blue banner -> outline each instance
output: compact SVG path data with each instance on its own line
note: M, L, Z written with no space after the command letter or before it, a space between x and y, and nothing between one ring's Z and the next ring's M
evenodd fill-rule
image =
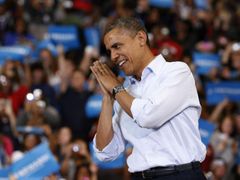
M209 122L208 121L203 119L199 119L199 126L201 139L203 143L207 146L209 143L213 133L216 127L215 126L213 123Z
M149 0L149 5L152 6L162 8L172 8L174 5L174 0Z
M206 86L206 90L205 88L207 99L207 103L210 105L218 104L226 98L233 102L240 102L240 82L235 82L225 82L211 83L207 83Z
M101 39L99 38L101 37L100 30L98 28L94 27L88 27L84 29L84 36L86 41L86 45L93 46L97 48L101 47L100 46Z
M57 50L55 45L52 41L48 40L44 40L40 42L39 42L37 46L38 53L41 53L39 52L43 49L47 49L51 52L53 56L56 56L57 54Z
M26 126L17 126L16 129L18 132L23 133L33 134L40 135L44 135L45 133L43 129L38 127Z
M43 40L37 43L36 46L35 50L32 52L31 56L32 60L39 60L39 56L41 51L44 49L48 49L54 57L56 57L58 53L56 47L56 45L49 39L45 39L47 40Z
M5 61L6 60L10 59L11 60L16 60L22 62L30 55L31 51L30 47L22 46L4 46L0 47L0 62L2 65Z
M101 94L95 94L90 97L89 98L86 104L85 108L87 117L90 118L96 118L100 115L102 104L102 98L103 98Z
M198 9L207 9L208 7L208 0L194 0L195 4Z
M78 34L78 30L76 26L67 26L53 25L48 27L48 37L54 44L59 45L63 45L65 50L74 49L74 48L78 48L80 47L80 43Z
M47 143L42 143L27 153L20 159L14 163L9 167L10 171L8 171L9 175L13 175L16 179L20 180L31 179L42 179L47 176L51 175L53 173L58 172L59 168L59 166L57 162L51 152L49 148Z
M9 179L8 176L10 173L10 168L8 167L9 168L5 168L1 169L0 167L0 180L8 180Z
M205 75L213 68L219 68L220 66L220 56L218 54L202 53L194 52L193 55L193 63L195 64L196 68L196 72L201 75Z

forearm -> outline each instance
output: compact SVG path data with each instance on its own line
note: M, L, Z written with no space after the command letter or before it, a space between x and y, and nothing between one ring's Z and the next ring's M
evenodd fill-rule
M80 69L84 71L85 74L87 74L90 68L91 61L91 57L86 55L85 55L82 60L79 66Z
M109 144L113 137L112 119L113 104L112 100L110 96L104 96L102 104L102 110L99 119L97 131L96 136L96 147L100 150L101 150L106 146Z
M227 99L223 101L219 104L218 104L210 115L209 120L214 123L217 123L224 109L228 103L228 100Z
M120 105L124 110L130 117L134 117L132 116L131 107L132 103L134 99L134 97L130 95L127 91L122 91L118 93L117 93L115 97L118 102Z
M11 129L14 134L15 135L16 135L16 131L17 133L16 128L16 118L14 114L10 114L12 115L9 115L9 117Z

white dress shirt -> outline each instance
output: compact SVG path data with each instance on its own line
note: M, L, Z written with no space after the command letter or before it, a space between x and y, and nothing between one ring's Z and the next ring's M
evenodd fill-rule
M98 158L103 161L115 160L119 154L124 151L126 142L129 142L133 147L132 153L127 159L127 163L129 168L129 172L143 171L152 167L172 165L177 165L187 163L194 161L203 161L206 153L206 147L201 141L198 125L198 120L201 112L201 108L198 97L193 76L190 70L186 64L182 62L166 62L162 55L158 55L144 70L141 77L141 82L130 77L127 90L131 95L135 97L131 106L132 118L123 110L117 102L114 103L114 114L112 120L114 136L111 142L101 151L96 148L95 137L94 140L94 149Z

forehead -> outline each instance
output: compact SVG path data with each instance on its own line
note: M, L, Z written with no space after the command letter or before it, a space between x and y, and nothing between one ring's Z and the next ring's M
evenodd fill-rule
M112 30L107 33L104 37L104 43L107 48L110 48L113 44L123 42L131 39L131 34L133 34L129 31L125 29L120 28L116 28Z

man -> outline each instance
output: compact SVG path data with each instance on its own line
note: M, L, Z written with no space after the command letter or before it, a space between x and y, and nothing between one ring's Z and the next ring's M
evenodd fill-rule
M129 83L128 87L123 87L123 85L106 65L98 61L94 63L91 69L99 83L104 94L99 122L96 135L94 139L94 148L98 158L104 161L115 159L124 149L126 141L132 145L133 150L127 161L128 167L133 179L143 179L147 178L158 179L206 179L200 169L200 162L204 160L206 152L205 147L201 141L198 126L198 120L200 115L201 109L195 85L194 79L187 65L181 62L166 62L162 55L154 57L149 47L147 33L141 21L134 18L121 18L106 27L104 38L104 43L113 63L119 67L129 78ZM112 110L114 110L114 114L112 118Z

